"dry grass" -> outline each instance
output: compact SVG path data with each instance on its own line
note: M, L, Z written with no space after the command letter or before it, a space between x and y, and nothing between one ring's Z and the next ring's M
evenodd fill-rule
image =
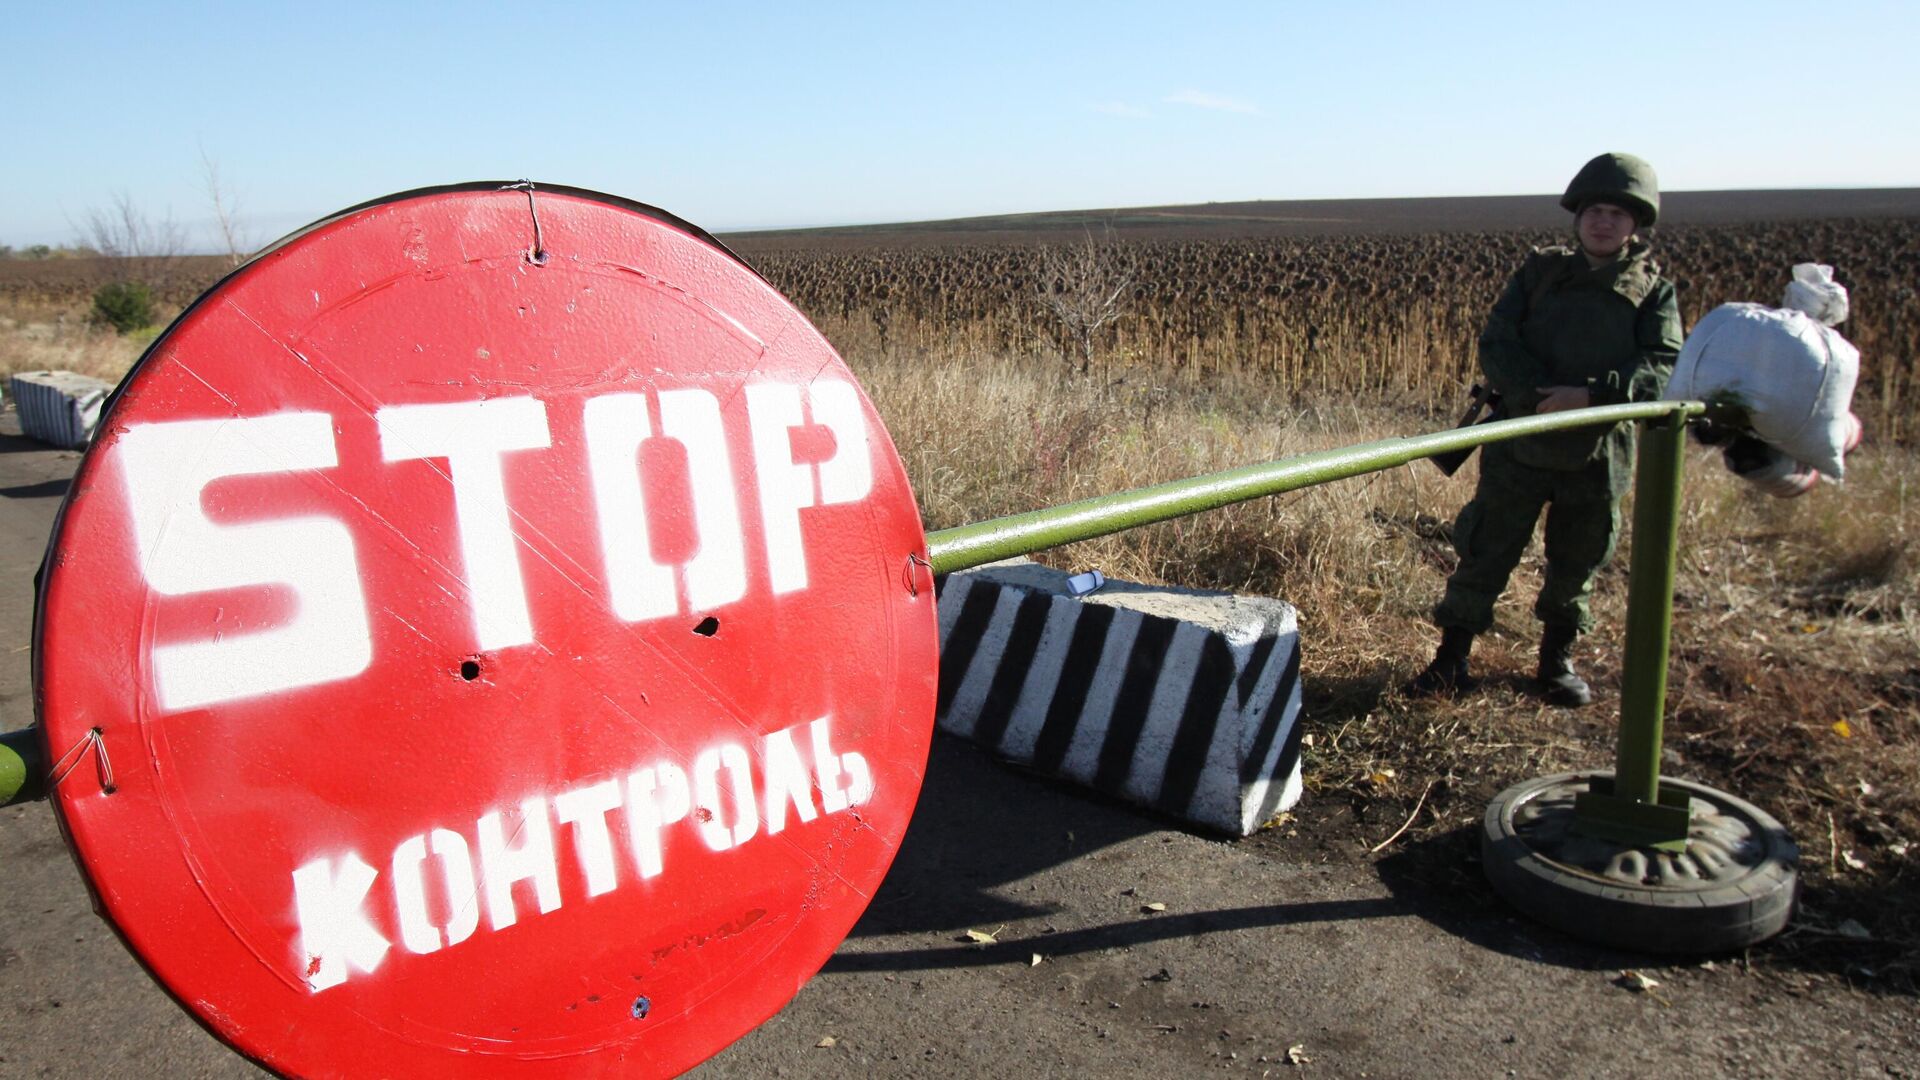
M115 383L131 366L152 339L152 334L118 335L111 330L94 325L88 320L89 305L72 299L63 301L13 302L0 309L0 385L14 372L41 370L70 370Z

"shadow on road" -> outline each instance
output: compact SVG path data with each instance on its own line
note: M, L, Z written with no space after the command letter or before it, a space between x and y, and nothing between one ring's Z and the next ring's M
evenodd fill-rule
M1179 826L1076 787L1001 765L967 743L937 734L918 808L892 869L850 939L902 933L954 931L1048 916L1053 906L1020 903L994 890L1066 862L1091 857L1112 845ZM1407 914L1402 900L1382 897L1345 901L1282 903L1167 915L1045 934L1046 953L1061 955L1244 929ZM826 972L950 969L1027 961L1037 942L1027 940L881 952L842 952L827 963Z
M1403 905L1394 898L1265 905L1161 917L1145 922L1137 920L988 945L960 944L940 948L837 954L823 969L828 972L930 970L1026 963L1036 947L1042 944L1048 956L1062 956L1219 932L1407 914Z
M47 452L57 449L39 441L5 431L0 431L0 454L34 452ZM17 429L17 424L9 423L10 427Z
M50 498L64 497L69 489L71 479L63 477L30 484L0 488L0 498L19 499Z
M998 763L970 743L936 732L916 812L893 865L862 920L850 931L853 937L954 928L1043 916L1051 909L1022 904L990 890L1122 842L1167 827L1151 817L1103 797Z
M1381 881L1404 908L1448 933L1486 949L1522 959L1577 970L1603 970L1633 967L1649 958L1584 943L1531 920L1508 907L1493 890L1480 867L1478 826L1466 826L1405 843L1374 864Z

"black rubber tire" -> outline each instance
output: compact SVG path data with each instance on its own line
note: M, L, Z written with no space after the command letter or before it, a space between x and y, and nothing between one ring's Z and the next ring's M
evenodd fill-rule
M1798 849L1779 822L1750 803L1701 784L1663 778L1661 783L1716 805L1722 814L1744 818L1761 853L1744 874L1733 879L1683 888L1625 882L1554 861L1536 851L1515 828L1515 811L1538 795L1567 783L1611 776L1610 772L1557 774L1526 781L1504 791L1489 804L1482 832L1483 867L1496 892L1528 916L1576 937L1620 949L1657 953L1700 954L1736 950L1771 937L1787 925L1796 899Z

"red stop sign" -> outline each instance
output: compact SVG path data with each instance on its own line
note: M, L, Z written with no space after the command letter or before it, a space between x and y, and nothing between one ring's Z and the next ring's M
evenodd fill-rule
M701 1061L779 1009L840 943L882 878L903 834L923 776L934 702L935 624L920 522L898 459L875 412L826 341L762 279L698 231L663 214L585 192L485 186L400 195L320 223L218 284L155 344L122 389L80 471L54 536L40 606L36 682L49 743L87 756L58 789L57 808L103 911L161 982L219 1036L273 1069L300 1074L675 1073Z

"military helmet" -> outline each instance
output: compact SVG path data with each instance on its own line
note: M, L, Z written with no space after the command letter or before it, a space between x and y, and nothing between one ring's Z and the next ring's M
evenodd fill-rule
M1559 204L1569 211L1577 213L1590 203L1601 202L1618 205L1632 212L1640 227L1652 226L1657 220L1660 200L1657 177L1652 165L1637 156L1621 153L1606 153L1592 159L1581 168L1569 185Z

